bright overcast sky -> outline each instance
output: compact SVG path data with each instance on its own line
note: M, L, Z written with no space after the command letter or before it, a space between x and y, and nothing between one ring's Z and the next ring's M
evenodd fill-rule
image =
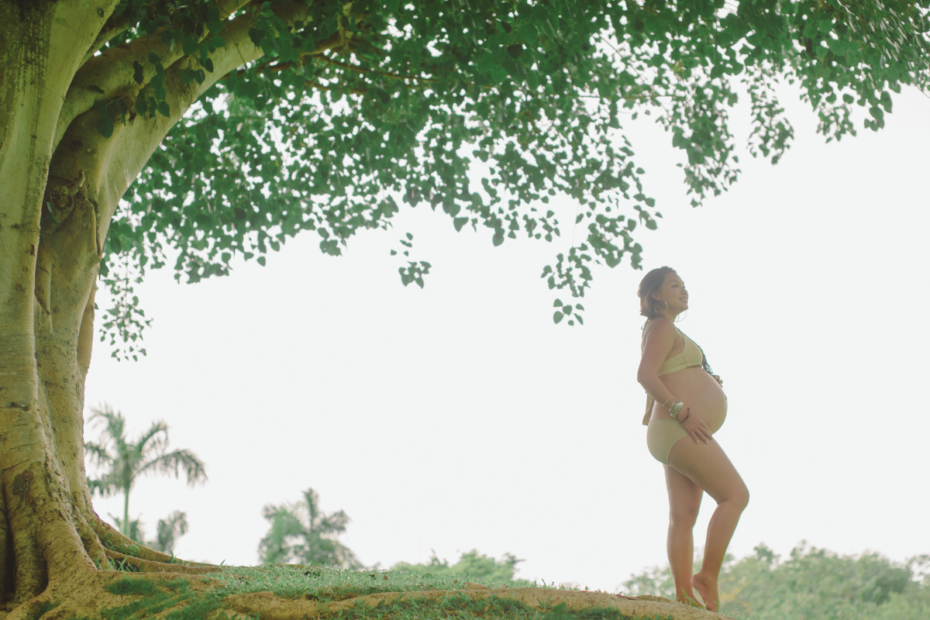
M174 550L185 559L240 565L256 564L258 543L269 527L260 514L265 504L296 501L308 486L319 492L323 511L345 510L352 520L343 539L365 565L426 562L432 551L451 562L470 548L498 558L507 551L522 559L517 576L616 591L631 574L666 562L667 501L662 466L649 455L641 420L646 395L636 381L641 336L636 287L647 270L668 264L679 272L690 292L690 309L678 326L701 346L724 383L730 410L717 438L747 482L752 498L729 549L740 558L762 542L784 556L800 541L850 555L873 549L897 560L930 551L926 462L930 415L921 390L928 367L928 279L930 99L913 90L894 97L894 111L879 134L859 128L859 136L828 144L814 132L816 117L789 87L781 91L798 136L778 166L752 159L744 149L749 112L743 103L732 115L743 163L740 181L727 193L691 209L669 135L643 117L626 128L662 217L658 231L634 231L644 250L644 269L596 267L583 327L552 324L553 293L538 276L570 244L575 206L565 199L558 207L563 236L551 244L519 238L494 249L489 229L454 231L450 217L422 205L397 214L393 235L414 233L414 258L434 265L424 288L401 286L391 231L363 231L339 259L319 253L317 234L305 233L268 257L268 267L239 263L231 276L189 285L175 283L169 270L153 272L137 291L154 327L145 333L146 359L117 363L99 341L87 381L86 407L106 402L126 414L133 438L157 419L169 423L172 447L191 448L208 466L209 482L193 489L172 478L142 478L131 495L130 511L154 534L156 521L176 509L187 512L191 529ZM706 495L694 540L701 547L714 502ZM99 515L122 515L122 498L96 500Z

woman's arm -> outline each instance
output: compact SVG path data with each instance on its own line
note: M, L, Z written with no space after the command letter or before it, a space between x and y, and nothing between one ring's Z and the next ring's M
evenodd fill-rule
M676 335L676 331L674 325L666 319L657 319L646 323L642 356L637 375L637 380L654 400L667 410L676 403L676 397L659 379L658 372L674 346Z

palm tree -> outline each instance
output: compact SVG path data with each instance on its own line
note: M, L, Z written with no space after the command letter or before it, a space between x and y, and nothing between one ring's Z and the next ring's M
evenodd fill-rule
M154 550L167 554L172 554L176 540L188 532L188 525L185 512L175 511L165 519L159 519L157 523L157 534L154 540L146 541L143 527L139 519L130 520L128 526L128 536L133 540ZM110 516L122 532L123 530L122 519L111 514Z
M177 478L180 470L184 470L189 485L207 481L204 463L189 450L175 450L167 453L168 439L168 426L162 421L156 422L133 443L125 437L125 419L120 412L114 412L110 406L105 404L103 408L92 408L91 424L99 420L104 423L99 443L91 441L85 442L85 450L88 457L105 470L101 477L87 480L90 490L106 497L122 492L124 496L124 517L118 521L121 533L130 537L129 494L137 478L143 474L155 473L172 474Z
M304 500L294 504L266 505L263 510L263 517L271 523L271 528L259 545L260 562L264 564L282 564L294 562L309 566L333 566L347 568L362 568L361 564L353 552L335 539L345 531L349 518L343 510L327 515L320 513L318 494L311 488L304 492Z

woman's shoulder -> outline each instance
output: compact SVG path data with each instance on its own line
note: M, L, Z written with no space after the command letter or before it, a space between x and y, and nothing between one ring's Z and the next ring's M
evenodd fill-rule
M647 319L647 320L643 327L644 334L654 333L658 335L663 335L669 333L675 334L678 330L671 320L665 317L660 317L653 319Z
M663 341L670 344L678 339L679 332L671 320L664 317L647 320L643 327L643 342L644 346L647 339L651 341Z

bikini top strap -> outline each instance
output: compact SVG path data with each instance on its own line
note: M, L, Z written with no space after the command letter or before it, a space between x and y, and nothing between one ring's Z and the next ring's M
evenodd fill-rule
M713 374L713 371L707 360L702 348L695 342L689 338L694 344L698 347L702 354L702 368L710 374ZM679 329L678 331L684 336L684 333Z

